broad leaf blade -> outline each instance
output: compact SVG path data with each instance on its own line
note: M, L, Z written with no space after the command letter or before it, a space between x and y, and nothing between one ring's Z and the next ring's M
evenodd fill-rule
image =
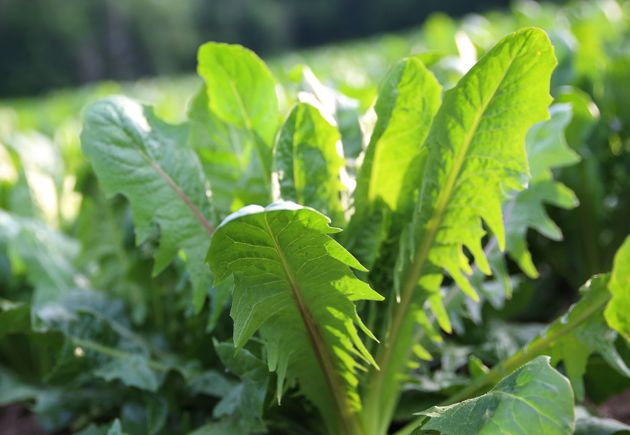
M505 245L501 206L508 193L523 189L527 181L528 169L525 141L526 132L533 124L548 117L550 75L556 63L552 47L545 33L538 29L525 29L507 36L492 49L467 73L453 89L447 91L426 140L428 153L418 206L413 221L402 236L395 280L400 295L396 303L391 303L392 319L385 331L389 335L376 358L382 372L373 372L365 414L366 424L376 425L384 433L397 399L400 374L404 371L409 358L418 319L426 318L423 311L426 302L442 328L449 333L452 328L439 291L445 270L458 286L475 301L478 297L466 275L473 273L465 251L470 253L481 271L489 275L491 269L481 246L485 233L483 223L493 232L502 250Z
M196 150L211 186L213 205L223 217L247 204L268 202L270 196L269 187L269 176L259 157L256 140L249 131L224 121L209 108L207 91L205 85L192 100L188 115L190 124L189 144Z
M389 230L387 223L391 223L392 215L397 218L406 217L413 211L427 151L424 141L440 103L440 86L434 76L417 57L410 57L402 61L391 70L383 83L375 107L377 119L357 180L357 186L354 196L355 211L345 236L348 248L362 260L371 265L378 254L379 247Z
M211 210L206 194L207 184L195 153L186 147L186 131L182 128L166 124L156 118L150 110L129 99L122 97L113 97L96 102L87 110L82 137L82 149L91 162L106 193L111 196L119 192L128 198L133 212L137 242L142 243L151 235L157 224L160 232L159 248L155 254L154 274L159 273L172 261L181 249L186 255L187 264L195 290L195 305L197 310L201 310L210 281L210 274L203 260L208 248L213 228L209 221Z
M313 210L288 202L279 202L267 207L249 206L227 218L221 225L214 236L208 255L209 264L219 280L234 276L234 291L231 315L234 320L234 343L241 348L258 329L266 344L269 368L278 373L278 394L282 394L285 378L290 382L297 379L304 394L319 407L331 432L347 423L348 415L360 408L356 372L360 359L369 364L374 363L358 335L357 326L370 335L359 319L353 302L359 300L382 300L381 296L352 274L351 268L362 269L362 265L328 235L338 231L330 227L328 218Z
M262 417L269 376L265 363L244 349L236 350L232 343L220 343L215 341L214 346L217 353L227 371L240 378L241 382L233 385L220 396L221 400L213 410L213 417L218 418L228 417L234 420L234 425L238 427L241 433L250 433L259 432L265 429Z
M344 160L338 148L340 136L336 127L330 124L314 106L306 103L298 103L291 111L287 119L280 129L274 155L274 178L280 198L291 201L314 208L331 217L334 223L341 224L345 221L341 195L345 189L341 181L341 172L344 166Z
M495 235L501 248L505 245L501 208L501 204L510 190L522 190L526 183L528 167L524 144L525 134L533 124L548 117L549 93L549 77L556 62L551 44L543 31L528 29L508 36L498 44L451 90L445 94L444 102L437 115L428 138L429 154L413 231L416 247L409 252L421 267L418 277L424 276L423 267L430 273L431 266L445 269L462 289L474 299L475 293L463 274L471 272L463 252L464 246L471 252L478 266L484 271L488 270L486 259L481 249L481 238L485 233L481 225L483 221ZM432 283L424 290L434 293L438 288Z
M421 413L430 419L422 426L422 430L435 430L445 435L486 434L498 433L525 434L536 433L550 435L572 434L574 427L573 395L568 380L550 366L548 357L539 357L509 375L487 393L479 397L445 407L435 407Z
M66 293L84 284L85 280L76 269L73 264L79 253L79 246L76 240L71 239L38 220L14 215L0 210L0 245L4 247L10 255L20 259L24 263L27 280L35 287L32 297L32 304L38 308L50 301L54 301Z
M198 72L205 82L210 110L227 123L252 132L255 137L257 149L267 177L270 175L273 139L279 123L279 115L274 80L269 70L262 60L251 51L241 46L210 42L201 46L198 53Z

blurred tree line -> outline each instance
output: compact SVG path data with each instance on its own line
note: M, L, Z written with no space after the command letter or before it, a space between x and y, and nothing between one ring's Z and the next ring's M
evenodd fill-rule
M265 56L287 49L309 46L419 25L429 13L439 11L454 15L507 5L508 0L183 0L0 0L0 97L35 94L51 88L69 86L104 79L124 80L155 74L169 74L181 71L193 71L197 46L208 40L242 43Z

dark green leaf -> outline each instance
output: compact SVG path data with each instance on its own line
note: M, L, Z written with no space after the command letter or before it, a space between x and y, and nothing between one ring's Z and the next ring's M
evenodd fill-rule
M481 433L537 434L555 435L572 434L574 427L573 395L568 380L549 365L549 357L540 357L525 365L499 382L492 390L482 396L452 405L443 407L434 407L421 413L430 418L422 427L423 431L435 430L444 435L465 435Z

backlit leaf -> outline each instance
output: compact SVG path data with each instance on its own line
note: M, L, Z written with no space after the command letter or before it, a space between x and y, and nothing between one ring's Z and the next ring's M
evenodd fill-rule
M279 398L283 391L285 379L290 383L297 379L302 392L318 406L331 432L348 424L348 415L360 409L356 372L361 363L375 364L360 338L357 327L371 337L358 316L353 302L361 300L382 300L381 296L355 277L351 269L364 270L357 260L328 235L339 231L330 227L328 218L312 209L302 207L290 202L277 202L267 207L249 206L230 216L221 225L214 236L208 255L208 260L219 281L234 276L234 288L231 315L234 320L234 344L241 348L258 330L266 345L268 366L278 375L277 393Z

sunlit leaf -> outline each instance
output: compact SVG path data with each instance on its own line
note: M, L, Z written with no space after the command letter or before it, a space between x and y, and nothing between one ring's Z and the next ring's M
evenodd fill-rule
M284 389L285 378L290 384L297 379L302 392L318 406L331 431L348 424L348 415L360 409L356 372L362 363L375 364L359 336L357 327L369 336L373 336L363 325L356 312L354 301L383 299L366 284L355 277L351 269L364 270L358 261L328 235L338 231L330 227L328 218L312 209L302 207L290 202L278 202L267 207L249 206L230 216L221 225L213 238L208 257L209 262L219 281L234 276L234 291L231 315L234 320L234 344L241 348L258 330L266 345L269 369L278 372L277 394L279 398Z

